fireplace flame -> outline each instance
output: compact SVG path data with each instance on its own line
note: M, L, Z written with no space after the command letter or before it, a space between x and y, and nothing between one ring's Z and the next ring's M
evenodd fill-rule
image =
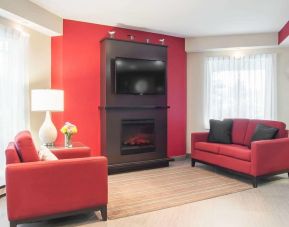
M152 144L152 139L150 134L139 134L131 136L123 142L123 144L128 146L143 145L147 145Z

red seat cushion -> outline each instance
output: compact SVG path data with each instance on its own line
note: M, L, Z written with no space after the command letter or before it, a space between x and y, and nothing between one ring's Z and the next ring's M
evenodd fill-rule
M251 161L251 150L246 146L237 145L231 144L233 145L220 145L219 150L219 154L227 156L238 159L247 161Z
M19 154L20 158L23 162L30 162L39 161L39 157L38 156L37 151L33 142L31 135L29 131L23 131L19 133L18 133L15 138L15 142L18 154Z
M282 122L277 121L263 120L250 120L248 125L246 134L244 142L245 145L249 146L251 142L251 139L255 131L257 124L263 124L270 127L274 127L279 129L278 133L276 137L277 138L281 138L286 137L286 124Z
M209 152L218 154L219 152L219 148L220 144L216 143L200 142L196 142L195 145L195 149L196 149Z

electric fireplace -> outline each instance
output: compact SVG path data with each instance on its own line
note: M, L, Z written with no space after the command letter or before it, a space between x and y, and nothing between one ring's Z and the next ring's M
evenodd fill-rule
M122 120L121 127L121 146L120 150L122 155L127 155L140 153L153 152L155 151L155 126L154 119L136 119L138 120L132 119L134 120Z

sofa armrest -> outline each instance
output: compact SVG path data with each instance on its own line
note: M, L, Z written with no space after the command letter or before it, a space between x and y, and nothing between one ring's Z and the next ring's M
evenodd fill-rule
M35 162L14 164L7 165L6 170L6 183L7 203L8 217L10 221L22 220L46 216L66 212L89 208L94 208L98 206L107 204L107 159L104 157L89 157L91 158L69 159L63 160Z
M191 134L191 149L192 153L195 147L194 146L194 144L197 142L207 142L208 138L209 132L194 132L192 133Z
M281 138L279 139L269 140L257 141L253 142L251 146L252 154L251 160L252 162L252 166L251 171L253 176L257 176L284 171L289 171L289 138Z
M55 149L51 149L51 152L59 159L69 159L80 158L91 157L91 149L88 147L76 147L74 148L67 148L59 149L61 148Z

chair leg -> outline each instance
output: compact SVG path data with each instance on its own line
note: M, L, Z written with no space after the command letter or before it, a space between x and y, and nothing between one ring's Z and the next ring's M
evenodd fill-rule
M252 177L252 184L254 188L257 188L258 184L258 178L256 177Z
M191 159L191 166L194 167L195 167L195 162L197 162L193 159Z
M103 206L100 208L100 210L102 218L103 221L107 221L107 205Z
M17 227L17 223L13 222L10 221L10 227Z
M289 176L289 171L288 173L288 178Z

